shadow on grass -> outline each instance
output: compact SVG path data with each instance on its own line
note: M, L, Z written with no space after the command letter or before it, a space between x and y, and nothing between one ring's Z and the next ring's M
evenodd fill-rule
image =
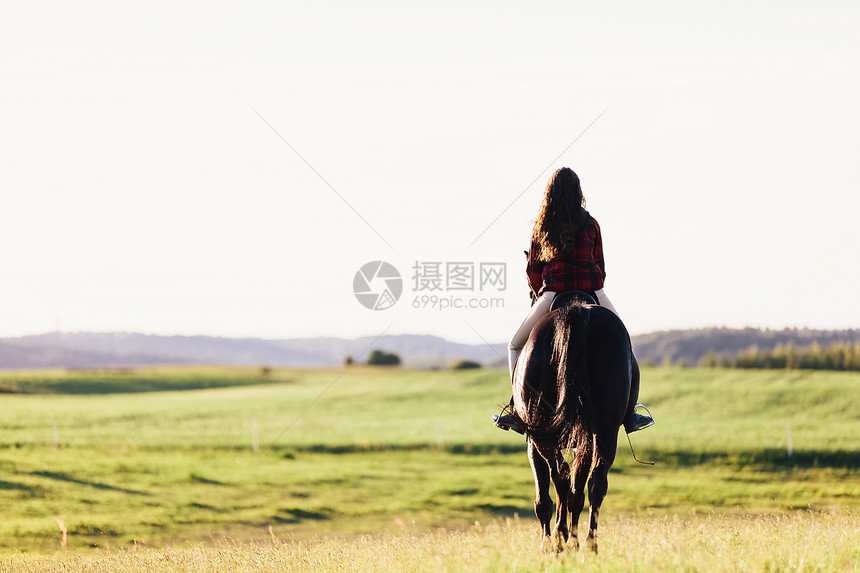
M347 454L377 452L402 452L435 451L463 455L502 455L522 453L526 453L526 443L514 444L452 444L441 447L429 443L401 444L368 443L362 444L314 444L294 446L287 448L271 448L279 455L288 459L294 458L297 453L332 454Z
M197 483L209 485L227 486L227 483L205 477L195 473L189 473L189 480L193 483Z
M534 511L533 507L526 507L510 505L486 504L481 504L474 507L497 516L509 517L534 515Z
M34 497L43 493L43 488L15 482L9 482L0 480L0 491L18 491L27 494L28 497Z
M283 524L294 524L299 523L304 520L314 520L318 521L331 519L332 515L329 513L316 512L304 510L297 508L282 508L272 518L275 522Z
M71 535L78 535L88 537L107 536L117 536L121 533L109 527L103 527L89 523L80 523L72 527L67 531Z
M813 468L852 469L860 468L860 451L795 450L790 457L784 449L765 449L733 452L717 451L661 450L651 449L637 453L640 459L652 460L661 466L689 468L703 466L724 466L772 471ZM508 444L449 444L441 448L430 443L400 444L314 444L293 446L289 448L272 448L275 454L286 459L295 459L297 455L304 453L315 454L351 454L393 452L437 452L457 455L478 456L525 455L527 445L523 442ZM613 467L613 472L622 472L625 468Z
M293 383L294 379L282 379L270 378L264 375L234 376L203 376L149 377L129 372L111 370L91 372L85 375L70 375L60 379L0 380L0 393L19 394L93 395L198 390L258 385Z
M469 488L467 489L453 490L448 492L449 495L456 496L469 496L479 494L480 490L476 488Z
M98 482L94 482L75 478L63 473L43 471L30 472L30 475L81 485L87 486L102 490L119 492L134 495L150 496L150 494L146 492L119 487L114 486Z
M778 471L789 469L825 468L838 469L855 469L860 467L860 451L846 451L842 450L832 451L806 450L794 451L790 457L785 449L764 449L751 451L731 452L655 451L644 452L640 457L646 456L659 464L679 467L691 467L707 465L722 465L741 468L749 467L763 470Z

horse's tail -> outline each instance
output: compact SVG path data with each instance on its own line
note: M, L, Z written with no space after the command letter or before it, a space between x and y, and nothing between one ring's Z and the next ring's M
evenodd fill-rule
M558 429L558 447L567 448L580 444L590 439L593 427L594 411L591 399L587 360L587 330L591 309L579 304L570 304L564 306L555 318L555 334L553 342L552 360L557 366L557 385L559 389L556 411L550 424Z
M548 419L544 416L532 416L523 425L526 434L538 444L566 449L586 443L592 433L594 415L586 361L587 329L591 308L574 303L558 309L554 317L551 362L556 371L557 398L554 410ZM532 411L545 410L546 404L537 403L533 405Z

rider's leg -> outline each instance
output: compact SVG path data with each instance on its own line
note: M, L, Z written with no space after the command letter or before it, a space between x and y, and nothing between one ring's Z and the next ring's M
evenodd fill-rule
M512 384L518 358L535 324L549 311L555 292L546 291L535 301L526 317L511 339L508 346L508 360L510 379ZM513 406L513 397L498 415L494 415L492 419L496 426L506 430L511 429L522 433L515 420L504 411Z
M597 295L597 300L599 305L607 308L610 310L620 318L619 314L610 300L603 289L601 288L594 293Z
M511 339L508 346L508 361L510 377L512 382L515 369L518 357L527 340L533 328L540 318L548 313L553 299L556 293L551 291L546 291L535 301L526 317Z

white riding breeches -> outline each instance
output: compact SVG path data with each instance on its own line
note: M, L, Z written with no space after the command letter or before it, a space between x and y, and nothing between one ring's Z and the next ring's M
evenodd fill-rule
M524 320L511 339L508 346L508 360L510 376L512 381L518 357L532 330L541 317L548 313L554 297L556 293L551 291L545 291L533 304ZM604 289L596 290L598 304L607 308L617 315L618 313L605 293Z

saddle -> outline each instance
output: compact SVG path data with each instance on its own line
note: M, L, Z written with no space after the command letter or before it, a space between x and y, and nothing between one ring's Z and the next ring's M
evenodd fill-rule
M553 299L550 308L550 312L564 305L573 301L578 301L585 304L598 305L598 304L593 295L587 291L575 290L569 290L557 293Z

